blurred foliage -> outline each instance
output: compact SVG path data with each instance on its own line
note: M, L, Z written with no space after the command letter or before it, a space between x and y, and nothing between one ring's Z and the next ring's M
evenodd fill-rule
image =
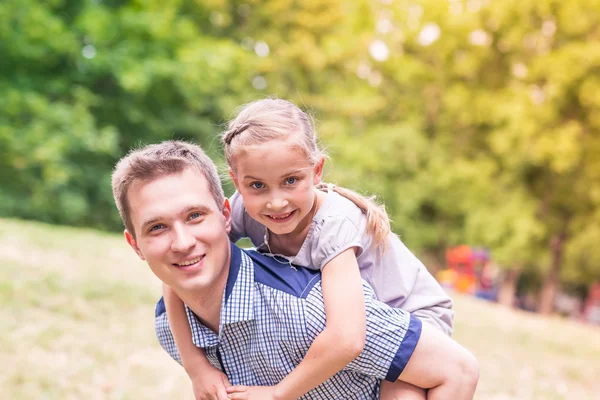
M214 28L210 20L214 7L221 8L220 4L189 1L65 1L7 0L0 4L0 52L2 56L0 90L3 94L0 115L0 167L2 193L0 200L2 214L54 222L114 229L121 225L115 212L110 189L110 174L115 161L132 147L169 138L182 138L200 142L214 157L220 152L214 142L218 125L251 88L245 69L252 66L253 58L221 29Z
M358 0L277 0L266 2L255 0L131 0L3 0L0 11L0 214L115 230L121 226L112 201L109 179L113 163L132 147L169 138L182 138L199 142L216 160L221 160L217 134L238 105L270 94L289 99L316 114L321 139L333 159L327 173L328 180L382 197L394 222L394 228L413 249L441 256L446 246L467 243L491 248L494 259L504 268L531 269L550 276L558 272L565 283L582 284L600 276L600 127L600 0L559 1L555 0L424 0L420 1Z

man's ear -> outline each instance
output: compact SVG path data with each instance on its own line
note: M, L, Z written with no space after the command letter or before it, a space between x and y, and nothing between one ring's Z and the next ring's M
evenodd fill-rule
M145 258L139 248L137 242L131 233L130 234L126 228L124 231L124 235L126 240L140 258L141 260L145 260Z
M225 198L223 205L223 209L222 213L225 218L226 228L227 233L229 234L231 230L231 223L232 219L231 214L231 208L230 203L228 198Z
M239 183L237 178L234 172L231 168L228 168L228 171L231 178L235 186L237 191L239 192Z
M313 184L316 185L320 183L322 178L323 171L325 159L324 157L321 157L317 163L315 165L313 170L314 174L314 180Z

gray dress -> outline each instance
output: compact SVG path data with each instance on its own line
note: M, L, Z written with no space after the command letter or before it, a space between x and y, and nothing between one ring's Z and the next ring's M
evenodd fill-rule
M362 278L370 284L379 299L392 307L403 309L418 317L424 322L437 328L448 335L452 334L454 313L452 309L452 300L416 256L415 257L395 234L390 233L387 239L387 247L383 255L372 243L372 237L366 233L366 216L353 202L333 191L329 191L326 198L314 217L305 240L298 254L294 257L286 257L290 263L308 268L321 269L332 259L349 248L356 247L358 264ZM268 231L265 226L252 219L246 212L241 196L237 192L230 198L232 209L232 230L230 237L233 242L247 236L260 252L268 252Z

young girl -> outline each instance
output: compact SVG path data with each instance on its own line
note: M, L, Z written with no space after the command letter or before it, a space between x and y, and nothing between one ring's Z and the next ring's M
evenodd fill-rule
M222 138L230 174L238 192L232 197L232 242L248 236L259 251L280 255L280 261L291 268L296 265L322 270L322 282L327 318L327 328L316 338L302 362L270 392L273 398L295 399L319 385L344 367L361 353L365 340L365 313L361 277L371 285L380 300L393 307L404 309L447 334L451 335L453 314L451 300L422 264L391 231L388 217L383 207L353 191L321 183L324 156L317 144L316 134L310 117L290 102L277 99L264 99L246 105L229 125ZM222 398L223 376L212 368L201 351L193 345L182 303L173 292L165 287L165 299L173 333L185 368L191 378L197 398L208 398L212 387L215 398ZM426 391L399 380L395 383L383 382L381 399L426 399ZM432 388L429 398L437 398L436 391Z

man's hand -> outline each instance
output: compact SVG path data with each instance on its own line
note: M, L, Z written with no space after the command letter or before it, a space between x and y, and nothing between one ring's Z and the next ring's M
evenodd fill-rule
M240 385L236 386L231 386L226 390L229 395L228 399L235 400L276 400L275 393L275 386L245 386Z
M190 377L192 384L195 400L228 400L227 388L232 387L226 375L221 372L220 370L212 366L208 368L204 368L196 374L190 375Z

